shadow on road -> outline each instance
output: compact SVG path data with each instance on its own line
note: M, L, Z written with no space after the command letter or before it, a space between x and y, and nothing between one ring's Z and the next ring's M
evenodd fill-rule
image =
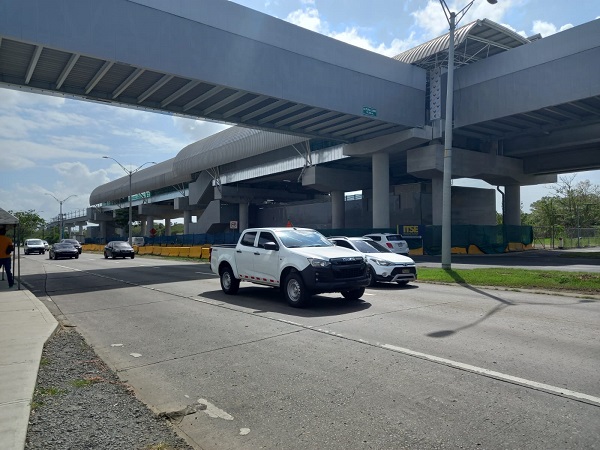
M515 305L513 302L491 294L468 284L460 275L453 270L449 269L450 270L445 270L459 285L479 294L487 297L500 303L479 319L469 324L464 325L454 330L442 330L426 334L428 337L439 338L449 337L461 331L475 326L497 313L505 309L506 307Z
M279 313L289 316L304 317L302 318L333 316L363 311L371 307L371 303L361 300L352 301L344 299L340 294L335 293L324 295L314 295L306 308L295 308L288 305L278 289L247 284L242 286L236 295L228 295L220 291L210 291L199 293L201 297L239 307L251 308L255 314L268 313Z

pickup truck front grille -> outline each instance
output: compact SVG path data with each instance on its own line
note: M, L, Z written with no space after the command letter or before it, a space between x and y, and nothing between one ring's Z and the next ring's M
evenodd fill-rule
M365 276L366 269L366 265L362 257L352 257L350 258L336 258L331 260L331 267L333 278L337 280L361 277Z

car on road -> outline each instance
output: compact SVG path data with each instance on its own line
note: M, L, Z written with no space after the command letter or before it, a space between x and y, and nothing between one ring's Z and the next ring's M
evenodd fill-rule
M369 286L375 286L379 281L388 282L395 282L401 285L405 285L409 282L417 279L417 272L415 262L409 257L394 253L390 250L379 243L371 239L363 237L330 237L329 240L339 247L343 247L357 251L365 255L368 263L368 270Z
M25 240L24 251L25 255L28 255L32 253L42 254L46 254L45 253L46 250L42 240L40 239L27 239Z
M368 283L366 257L354 251L335 246L316 230L296 227L266 227L245 229L236 244L212 244L210 258L211 270L220 277L222 290L229 295L236 294L242 281L276 288L280 290L288 304L294 307L303 307L309 304L312 296L317 294L339 292L346 300L355 301L361 298Z
M83 253L82 252L82 247L80 243L75 239L63 239L59 242L64 243L69 243L73 245L78 251L79 254Z
M57 260L61 258L72 258L79 259L79 251L75 246L70 243L66 242L60 242L52 245L49 252L49 259Z
M46 251L49 251L50 247L49 243L45 240L42 240L44 247Z
M113 258L120 257L124 258L129 257L134 260L135 255L133 247L128 243L124 241L111 241L104 247L104 258L106 259L110 257Z
M386 247L391 251L395 253L407 256L409 255L409 248L407 243L404 239L400 234L386 233L372 233L362 236L368 238L369 238L381 244Z

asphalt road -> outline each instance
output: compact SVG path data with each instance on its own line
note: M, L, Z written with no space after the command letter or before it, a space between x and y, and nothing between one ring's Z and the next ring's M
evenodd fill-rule
M144 258L113 260L85 253L77 260L52 261L36 254L21 258L21 273L30 290L77 329L103 359L134 387L137 395L157 412L179 409L199 401L208 405L208 410L185 417L178 427L201 449L457 449L589 449L600 448L600 301L586 298L416 283L404 287L388 284L367 290L361 302L347 302L336 294L318 295L310 309L290 309L274 289L243 284L237 296L225 296L207 264Z

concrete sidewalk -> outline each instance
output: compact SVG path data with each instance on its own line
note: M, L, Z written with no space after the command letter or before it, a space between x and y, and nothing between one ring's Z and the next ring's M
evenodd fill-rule
M0 448L15 450L24 449L30 412L30 404L36 383L40 360L44 344L57 328L58 323L43 303L21 285L21 290L17 290L17 283L9 290L7 281L0 282Z

